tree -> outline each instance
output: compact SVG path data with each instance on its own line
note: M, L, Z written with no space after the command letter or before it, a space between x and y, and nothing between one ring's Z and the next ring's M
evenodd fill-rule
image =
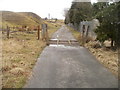
M98 27L95 31L97 35L97 39L103 43L104 43L105 40L111 39L111 44L112 48L113 46L117 47L118 45L120 48L120 1L118 2L112 2L114 3L106 2L100 2L94 3L92 6L90 2L73 2L71 7L68 12L66 16L65 21L66 24L71 23L74 25L77 23L79 25L80 22L84 20L84 21L86 20L90 20L94 18L98 19L100 23L100 27L99 25ZM106 0L109 1L111 0Z
M93 18L96 18L96 15L98 15L98 12L99 14L103 14L103 12L102 11L109 6L109 3L108 2L98 2L93 4L93 12L92 13ZM102 19L102 17L99 20L101 20ZM100 13L99 12L100 12ZM102 15L101 15L102 16Z
M117 11L117 16L118 18L117 21L118 19L117 23L118 21L117 26L117 47L120 48L120 0L117 5L117 9L116 7Z
M68 24L70 22L69 15L69 9L64 9L65 22L65 24Z
M117 8L119 4L120 3L112 3L111 5L110 3L109 7L107 3L107 8L102 9L100 13L99 11L96 16L96 18L98 18L100 22L100 25L95 31L97 35L97 39L101 41L102 43L106 40L111 39L111 45L112 47L117 45L117 40L118 26L118 22L119 22L118 18L117 14L118 16L118 12L120 9L118 10Z
M92 12L91 14L92 8L92 6L90 2L73 2L71 7L68 12L65 19L65 23L72 23L74 25L75 24L79 24L81 21L86 20L90 20L91 18Z

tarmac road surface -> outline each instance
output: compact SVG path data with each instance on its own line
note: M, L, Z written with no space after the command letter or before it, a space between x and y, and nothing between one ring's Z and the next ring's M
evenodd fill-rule
M118 81L116 77L107 69L97 61L95 57L85 48L78 45L79 46L63 45L53 45L51 44L45 48L39 58L33 70L33 73L29 80L28 79L27 83L24 88L118 88ZM53 36L52 39L55 40L59 39L60 40L75 40L75 39L71 33L67 28L67 27L63 25Z

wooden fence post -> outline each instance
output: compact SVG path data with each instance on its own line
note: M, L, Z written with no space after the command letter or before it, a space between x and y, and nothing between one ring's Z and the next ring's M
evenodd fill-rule
M42 39L42 28L40 24L40 39Z
M10 29L11 28L7 26L7 37L9 40Z
M82 46L84 46L85 42L85 35L84 37L85 29L85 25L83 25L82 31L83 29L82 34Z
M45 40L46 38L46 25L44 24L42 24L42 40Z
M89 30L90 26L88 26L87 29L85 37L85 43L87 43L89 36L88 38L89 34L88 36L89 33Z
M49 40L48 33L48 27L46 23L46 36L47 46L49 44Z
M42 24L42 40L46 39L45 38L45 24Z
M89 27L88 25L86 33L86 39L88 37L90 25Z
M40 28L39 24L37 28L38 30L38 41L40 38Z

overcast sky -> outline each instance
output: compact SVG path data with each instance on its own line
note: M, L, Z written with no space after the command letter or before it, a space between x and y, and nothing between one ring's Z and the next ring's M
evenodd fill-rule
M43 18L46 17L48 17L49 12L51 14L49 15L53 18L64 19L63 13L64 15L64 9L66 8L70 8L71 4L73 0L0 0L0 10L10 11L19 12L33 12L37 14ZM95 0L91 0L93 1Z

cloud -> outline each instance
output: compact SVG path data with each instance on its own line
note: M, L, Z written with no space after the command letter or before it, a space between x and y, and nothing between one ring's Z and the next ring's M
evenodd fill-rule
M50 13L52 17L61 18L59 19L64 18L62 14L63 14L63 12L64 8L69 7L70 7L72 0L3 0L1 1L0 2L0 10L14 11L17 12L32 12L36 13L42 17L47 17L48 15L48 13Z

